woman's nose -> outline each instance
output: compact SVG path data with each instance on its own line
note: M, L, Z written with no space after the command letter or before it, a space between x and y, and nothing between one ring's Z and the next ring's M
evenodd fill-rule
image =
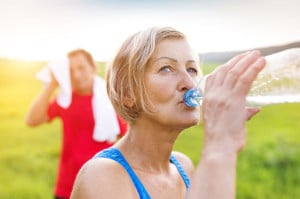
M179 86L179 90L182 91L186 91L190 89L195 87L196 85L196 78L191 76L191 74L190 74L186 71L181 74L181 76Z

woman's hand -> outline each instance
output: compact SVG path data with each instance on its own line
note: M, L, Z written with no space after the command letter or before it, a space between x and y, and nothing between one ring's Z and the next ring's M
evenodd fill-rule
M238 55L230 60L225 64L218 67L208 78L206 82L205 93L205 97L202 104L202 110L204 130L205 134L204 139L204 144L203 153L236 153L242 149L246 140L246 122L259 111L259 108L254 108L246 107L246 97L250 89L252 83L255 79L260 71L265 67L265 59L261 56L259 51L252 51Z

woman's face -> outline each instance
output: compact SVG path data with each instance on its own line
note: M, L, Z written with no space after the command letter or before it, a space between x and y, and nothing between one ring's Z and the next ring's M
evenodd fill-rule
M185 39L165 39L157 45L153 55L151 58L146 70L145 77L145 85L151 101L155 109L154 113L150 115L141 115L148 117L152 120L154 120L162 125L180 129L189 127L198 123L200 119L200 112L199 107L195 108L191 108L186 106L183 100L184 93L189 89L195 87L196 80L202 73L198 65L197 59L198 59L192 51L189 45Z

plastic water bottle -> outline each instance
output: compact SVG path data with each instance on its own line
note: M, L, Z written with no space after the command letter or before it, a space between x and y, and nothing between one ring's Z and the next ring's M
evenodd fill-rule
M258 106L274 104L285 103L300 103L300 48L294 48L278 52L265 57L266 61L266 67L261 71L256 79L253 83L249 93L246 99L249 106ZM196 88L193 88L187 91L184 96L184 100L187 106L191 107L195 107L200 105L205 93L204 94L205 82L208 76L204 76L204 77L198 84Z

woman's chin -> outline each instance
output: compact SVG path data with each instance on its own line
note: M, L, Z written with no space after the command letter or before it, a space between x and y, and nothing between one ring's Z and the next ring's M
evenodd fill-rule
M187 117L185 121L183 121L183 124L184 128L189 128L198 124L199 124L200 120L200 118L198 117L193 117L195 118L191 118L187 120Z

